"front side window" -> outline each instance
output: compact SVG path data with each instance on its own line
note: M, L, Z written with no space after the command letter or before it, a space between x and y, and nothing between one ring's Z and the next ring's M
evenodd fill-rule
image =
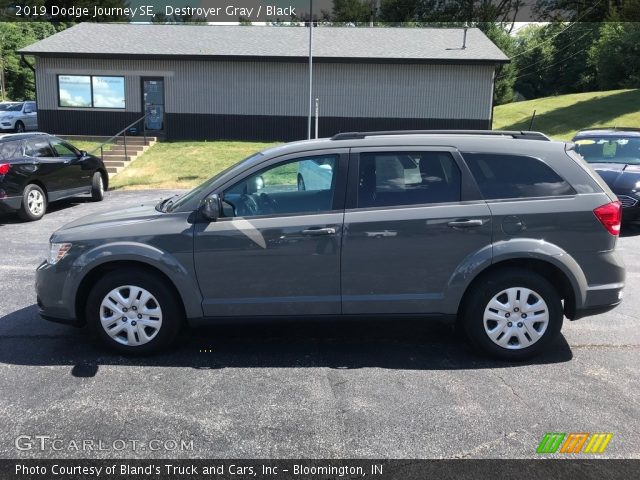
M33 157L55 157L54 153L49 143L46 139L30 139L25 142L25 151L26 155Z
M69 144L59 139L51 139L51 145L58 156L65 157L76 157L80 154L76 149Z
M443 203L461 201L461 173L450 152L419 152L383 152L361 153L359 164L358 204L359 208Z
M58 75L59 103L59 107L96 108L104 108L125 109L124 77L104 76Z
M503 199L573 195L577 192L570 185L546 164L538 159L521 155L474 153L464 153L463 155L485 199Z
M309 157L283 162L266 168L247 177L224 192L224 215L241 217L265 215L277 215L315 213L332 210L338 160L337 154L319 157Z

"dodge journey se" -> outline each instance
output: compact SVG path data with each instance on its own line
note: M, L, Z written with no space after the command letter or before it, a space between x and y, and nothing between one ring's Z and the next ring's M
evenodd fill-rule
M51 236L49 258L37 268L37 302L44 319L92 327L107 344L125 353L150 353L170 343L184 324L267 317L313 318L453 318L475 347L496 358L523 359L544 350L560 332L564 316L571 320L607 311L621 302L626 270L615 250L620 229L621 207L615 195L568 143L554 142L537 132L412 131L396 132L342 133L332 138L291 143L258 153L222 172L191 191L158 203L86 217L69 223Z

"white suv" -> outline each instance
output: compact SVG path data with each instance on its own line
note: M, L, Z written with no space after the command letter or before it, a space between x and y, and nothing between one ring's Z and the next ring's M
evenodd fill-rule
M32 101L26 101L24 102L4 102L0 103L0 131L8 131L23 132L27 130L37 130L38 126L37 121L37 109L36 102Z

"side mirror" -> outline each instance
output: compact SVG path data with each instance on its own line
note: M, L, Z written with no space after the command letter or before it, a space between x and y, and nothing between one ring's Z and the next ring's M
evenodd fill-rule
M86 151L82 150L80 150L80 158L84 158L88 156L88 153Z
M202 210L202 213L204 217L211 221L215 221L221 216L222 208L222 197L218 194L212 194L204 199Z

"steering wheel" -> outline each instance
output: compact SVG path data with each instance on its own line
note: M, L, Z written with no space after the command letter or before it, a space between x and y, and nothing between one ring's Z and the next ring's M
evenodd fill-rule
M252 195L246 194L242 194L239 199L237 205L234 205L234 209L237 216L248 216L259 215L260 209Z
M277 213L277 202L270 196L265 193L261 193L259 196L260 202L263 206L264 213Z

